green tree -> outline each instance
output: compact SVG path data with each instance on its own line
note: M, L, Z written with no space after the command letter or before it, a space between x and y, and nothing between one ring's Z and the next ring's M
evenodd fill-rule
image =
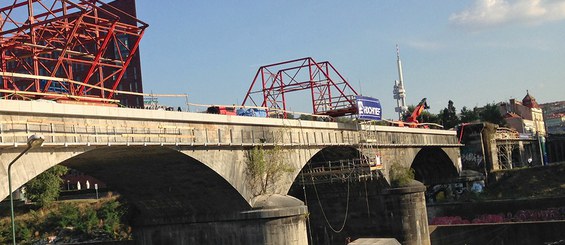
M252 148L248 153L247 174L250 179L249 184L256 196L268 193L275 183L286 173L294 171L294 167L287 165L288 158L287 154L283 149L278 146L276 146L271 149L265 149L260 146Z
M420 122L425 123L433 123L440 124L441 122L440 118L437 114L431 113L428 111L424 111L421 115L422 121Z
M58 198L60 193L60 187L63 182L61 176L65 174L69 170L64 166L57 165L40 174L30 181L25 185L26 191L26 197L37 204L37 205L42 207L50 203Z
M453 128L458 124L460 123L459 117L457 116L456 109L452 100L448 100L448 107L440 111L440 117L441 123L445 129Z
M489 103L483 107L479 114L481 121L489 122L500 126L504 126L506 124L505 120L500 112L498 106L495 104L491 104Z
M467 123L477 121L480 119L476 106L475 108L471 110L467 109L468 108L464 106L461 110L460 113L460 119L461 123Z

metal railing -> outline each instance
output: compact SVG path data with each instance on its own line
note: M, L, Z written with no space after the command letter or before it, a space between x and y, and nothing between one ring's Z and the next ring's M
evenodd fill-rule
M274 129L266 127L255 127L251 129L247 127L208 127L200 125L196 125L165 123L99 120L94 123L33 119L18 121L0 121L0 146L24 144L30 134L42 134L45 138L44 146L55 145L69 146L74 145L180 145L203 146L249 146L262 145L266 146L279 145L287 146L302 145L314 146L335 145L353 145L359 142L358 134L354 131L308 130Z

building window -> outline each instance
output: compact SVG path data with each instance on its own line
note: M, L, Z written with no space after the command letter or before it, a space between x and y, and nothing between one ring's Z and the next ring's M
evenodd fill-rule
M121 60L125 60L129 55L129 41L128 36L124 34L125 35L121 35L117 36L117 46L114 46L114 50L115 58Z

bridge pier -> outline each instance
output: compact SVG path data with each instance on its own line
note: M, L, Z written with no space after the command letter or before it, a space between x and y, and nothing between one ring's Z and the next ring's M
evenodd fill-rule
M143 245L154 244L180 245L191 244L263 244L276 245L281 244L304 245L308 244L306 224L307 208L300 200L287 196L271 195L257 198L254 209L229 215L221 215L212 219L183 223L166 224L166 220L160 224L142 224L134 227L134 238L135 244Z
M386 221L394 236L404 245L430 245L431 243L428 226L427 210L425 200L425 186L417 181L413 181L410 185L397 188L385 189L384 194Z

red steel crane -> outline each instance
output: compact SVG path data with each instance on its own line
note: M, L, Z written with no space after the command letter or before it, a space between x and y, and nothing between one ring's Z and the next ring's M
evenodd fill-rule
M2 82L0 93L4 98L21 99L45 99L105 102L113 102L115 92L129 64L137 50L147 24L109 4L96 0L13 0L11 5L0 6L0 75Z
M427 99L425 98L423 98L419 103L414 109L414 110L411 114L406 120L407 123L410 123L410 127L418 127L419 122L418 122L417 118L420 116L424 109L429 109L429 107L427 104Z

